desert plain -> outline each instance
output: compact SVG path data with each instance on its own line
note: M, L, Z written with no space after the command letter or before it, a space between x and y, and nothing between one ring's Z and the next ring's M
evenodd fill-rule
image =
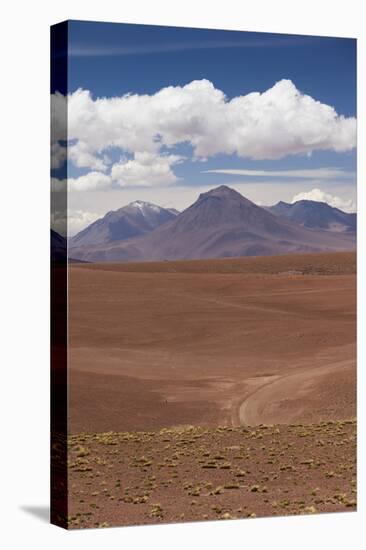
M74 263L69 265L69 441L69 528L279 515L354 510L356 505L356 258L354 251L231 259L126 263Z

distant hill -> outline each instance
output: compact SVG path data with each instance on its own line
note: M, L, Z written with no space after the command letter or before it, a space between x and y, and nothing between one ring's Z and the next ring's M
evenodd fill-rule
M356 232L357 217L355 213L346 213L336 208L332 207L326 203L308 200L301 200L292 204L281 201L267 209L274 214L282 216L290 220L309 228L340 232Z
M71 257L67 257L67 239L52 229L51 230L50 248L51 256L51 263L65 263L68 258L68 263L87 263L87 261Z
M66 261L67 255L67 243L66 238L61 235L55 231L51 229L50 247L51 251L51 262L61 263Z
M189 259L271 255L302 252L349 250L355 247L354 234L339 233L310 229L258 206L231 188L225 186L221 186L200 195L197 201L173 219L149 233L139 237L91 246L73 246L70 252L75 257L91 261L144 261L170 259Z
M89 246L111 243L143 235L153 230L163 224L175 218L178 212L173 209L166 209L156 205L146 202L137 200L115 211L108 212L104 217L95 221L70 239L70 247Z

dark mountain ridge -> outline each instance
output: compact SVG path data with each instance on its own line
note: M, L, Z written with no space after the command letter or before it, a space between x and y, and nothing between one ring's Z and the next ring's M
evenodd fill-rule
M291 204L281 201L275 205L268 208L269 211L277 215L279 215L302 225L307 228L328 230L333 231L356 232L357 216L355 213L347 213L342 211L323 202L308 200L301 200Z
M66 238L61 235L57 232L51 228L50 239L50 243L51 263L62 263L66 261L67 255L67 243Z
M90 246L115 242L146 234L163 224L175 218L177 214L170 209L166 209L148 202L140 201L135 201L115 211L110 211L102 218L95 221L70 239L70 246Z

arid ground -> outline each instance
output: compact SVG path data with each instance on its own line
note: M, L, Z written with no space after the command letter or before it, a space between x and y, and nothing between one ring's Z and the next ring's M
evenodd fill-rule
M70 301L69 306L69 363L70 527L85 527L288 514L355 509L356 324L356 256L352 252L235 259L111 264L71 264L69 274Z

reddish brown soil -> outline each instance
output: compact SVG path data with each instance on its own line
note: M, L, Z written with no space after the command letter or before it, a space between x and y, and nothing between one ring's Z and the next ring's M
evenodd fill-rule
M92 512L92 516L78 516L80 523L71 522L72 527L98 523L123 524L179 520L182 512L185 520L219 517L226 513L237 516L299 513L314 505L309 492L319 486L324 502L313 506L320 511L353 508L345 502L352 497L355 456L353 444L354 424L334 424L332 429L347 432L340 447L334 443L334 432L319 423L354 418L356 409L355 253L334 253L276 257L135 264L74 264L70 266L69 379L70 388L69 429L72 443L88 447L88 461L105 460L106 451L116 451L107 468L87 470L71 468L70 514ZM247 485L262 484L261 477L267 477L268 494L252 494L247 488L225 490L218 501L221 512L208 512L216 496L207 497L207 507L188 503L196 499L182 488L184 482L223 484L232 470L200 468L193 444L187 447L187 457L176 466L176 475L164 478L164 467L153 470L159 491L140 505L118 500L111 488L118 478L124 491L127 483L135 499L143 484L139 473L145 477L150 469L126 468L125 461L133 462L134 453L154 457L154 462L165 458L161 429L172 428L166 451L181 438L192 438L186 426L198 426L193 432L208 452L221 451L228 446L256 443L245 462L251 472ZM279 470L278 477L267 451L275 444L275 464L294 464L306 451L315 460L328 460L327 464L319 467L303 466L306 477L298 484L297 470ZM261 437L250 437L241 425L282 424L278 443L267 442L261 450ZM295 424L311 424L310 432L330 440L323 446L310 437L294 436ZM87 509L92 494L104 480L113 499L98 497L92 510ZM98 433L123 432L111 447L100 445ZM325 477L331 463L333 468L347 464L347 476ZM153 503L160 503L165 512L150 514ZM216 430L217 426L239 426L234 430ZM286 500L291 503L275 506L271 503ZM348 496L337 500L337 491ZM80 490L88 494L84 504Z
M355 275L348 273L356 258L348 253L294 257L188 262L176 262L174 269L201 266L198 272L167 272L170 262L161 262L161 271L150 272L151 264L135 264L136 272L128 264L71 266L69 279L70 291L70 432L159 429L165 427L189 424L208 426L239 424L243 402L255 392L256 413L249 423L301 421L355 416ZM228 267L249 265L247 273L216 273L216 265ZM309 269L309 265L317 266L318 271L328 275L292 275L295 257L296 271ZM328 274L339 273L343 258L346 274ZM260 404L263 399L271 405L263 408ZM275 264L275 274L269 273Z

